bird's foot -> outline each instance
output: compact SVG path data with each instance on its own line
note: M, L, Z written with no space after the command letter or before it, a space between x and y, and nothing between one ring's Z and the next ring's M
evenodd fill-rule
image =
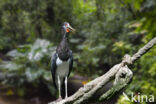
M69 97L67 96L65 96L65 99Z
M56 100L57 102L62 100L62 97L60 97Z

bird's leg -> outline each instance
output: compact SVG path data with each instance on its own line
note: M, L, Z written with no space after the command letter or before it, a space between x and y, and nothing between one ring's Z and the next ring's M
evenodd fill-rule
M67 75L65 78L65 98L69 97L68 96L67 91Z
M63 98L61 96L61 84L60 86L61 82L60 84L60 78L58 74L58 81L59 93L59 98Z

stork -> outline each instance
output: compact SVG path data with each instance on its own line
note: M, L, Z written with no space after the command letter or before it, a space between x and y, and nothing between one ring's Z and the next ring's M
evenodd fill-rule
M58 88L59 94L59 98L63 99L65 95L65 99L66 98L68 97L67 88L68 76L69 76L72 69L73 63L73 57L72 52L69 47L68 42L68 36L70 31L73 32L75 31L75 29L71 27L69 23L68 22L64 22L62 26L62 39L60 43L57 47L56 51L52 56L51 67L51 71L54 85L57 90Z

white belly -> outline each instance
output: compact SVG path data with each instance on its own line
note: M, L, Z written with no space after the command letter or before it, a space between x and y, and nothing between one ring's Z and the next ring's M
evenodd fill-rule
M57 64L56 75L59 75L60 77L64 77L68 75L69 69L69 61L63 61L58 58L57 57L56 64Z
M60 80L60 83L63 83L63 79L67 76L68 76L69 70L69 60L67 61L63 61L59 59L59 56L56 61L57 69L56 68L55 81L57 82L56 86L57 84L57 88L58 86L58 76Z

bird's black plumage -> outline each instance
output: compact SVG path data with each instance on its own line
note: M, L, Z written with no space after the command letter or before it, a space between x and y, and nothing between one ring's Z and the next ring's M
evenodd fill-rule
M53 83L55 87L56 88L57 88L55 80L55 76L57 65L56 67L57 54L55 52L52 56L51 65L51 71L52 75Z
M73 64L73 58L72 51L70 51L70 55L69 66L69 70L68 77L69 77L71 70L72 72Z
M67 61L70 56L70 52L71 54L70 50L71 51L68 45L67 33L65 33L61 42L58 47L57 46L56 53L57 53L59 58L63 61Z

